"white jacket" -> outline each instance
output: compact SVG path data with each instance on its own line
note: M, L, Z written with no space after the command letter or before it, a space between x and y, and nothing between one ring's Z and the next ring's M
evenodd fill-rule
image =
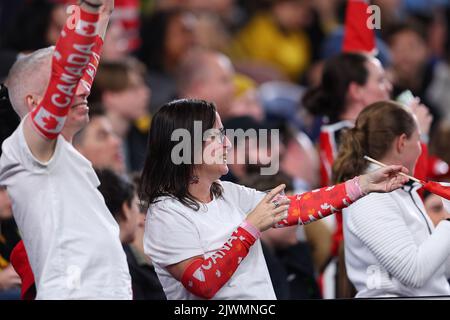
M450 286L447 280L450 276L450 222L445 220L440 222L435 229L427 214L422 201L417 192L420 185L415 183L406 185L402 188L390 193L372 193L357 201L343 212L344 226L345 259L348 276L358 292L356 297L405 296L437 296L450 295Z

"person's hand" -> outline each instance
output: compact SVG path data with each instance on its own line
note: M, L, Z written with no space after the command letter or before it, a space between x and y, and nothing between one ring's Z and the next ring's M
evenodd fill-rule
M399 174L401 172L408 173L408 169L400 165L390 165L360 176L360 180L359 181L361 189L364 194L367 194L371 192L390 192L403 186L409 179L406 177Z
M99 12L101 7L100 6L104 5L107 0L79 0L79 6L83 8L83 10L87 11L88 12L98 13Z
M114 0L103 0L102 2L104 3L99 12L100 16L100 19L104 17L109 18L113 12L114 8Z
M101 37L104 41L105 39L106 33L109 21L111 16L114 9L114 0L104 0L104 5L100 8L99 15L99 22L98 33Z
M283 183L269 192L260 202L247 217L246 220L255 227L262 232L263 231L268 229L280 221L286 218L289 207L290 200L286 197L277 197L277 201L273 199L278 195L284 190L285 186Z
M0 270L0 291L3 290L7 290L17 286L21 286L21 280L19 276L15 271L11 265L9 265L9 266L2 270Z
M419 98L416 97L409 105L413 114L415 115L417 120L421 135L425 135L428 136L429 134L430 128L433 118L433 117L430 113L428 107L421 103Z

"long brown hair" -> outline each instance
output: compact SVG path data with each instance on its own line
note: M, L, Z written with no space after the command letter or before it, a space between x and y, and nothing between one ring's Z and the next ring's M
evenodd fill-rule
M333 180L335 184L352 178L363 173L366 169L368 165L367 161L362 158L366 155L375 159L382 159L390 149L395 138L403 134L410 138L417 126L413 115L403 106L392 101L381 101L372 104L365 108L359 115L355 123L355 127L344 132L341 143L338 156L333 165Z

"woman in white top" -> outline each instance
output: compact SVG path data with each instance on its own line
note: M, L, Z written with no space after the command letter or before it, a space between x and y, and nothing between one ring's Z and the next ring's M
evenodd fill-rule
M158 276L168 299L197 299L201 298L228 299L276 299L259 240L260 232L274 226L305 224L339 211L367 193L373 191L391 191L403 185L407 179L395 174L406 168L399 166L391 166L366 175L362 175L339 185L316 190L292 197L279 196L285 185L280 185L267 194L232 183L219 181L220 177L228 172L227 153L232 145L225 135L220 118L213 104L205 101L184 99L165 104L154 116L149 136L148 153L143 173L141 190L142 198L150 204L147 216L143 248L153 261ZM202 141L195 141L199 136Z
M450 222L444 219L435 228L427 214L421 199L416 190L422 187L416 183L407 183L403 187L388 194L371 194L344 210L344 235L346 268L348 276L358 292L356 297L415 296L433 296L450 295L450 288L447 280L450 276ZM419 138L420 134L415 118L410 111L401 105L388 101L373 103L362 111L358 117L354 128L347 131L343 138L341 150L333 169L334 181L342 181L351 176L369 172L377 167L364 161L362 156L367 155L387 164L402 164L412 173L421 151Z

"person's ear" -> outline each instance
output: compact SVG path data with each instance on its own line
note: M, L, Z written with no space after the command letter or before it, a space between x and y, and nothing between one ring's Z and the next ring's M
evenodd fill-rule
M356 101L358 102L362 100L362 95L363 93L362 86L355 82L351 82L349 85L347 92L347 98L351 101Z
M28 110L30 111L36 107L39 103L39 102L36 96L31 94L30 94L25 97L25 102Z
M404 151L406 143L408 138L406 134L404 133L397 137L396 140L396 151L400 154L402 154Z
M128 203L127 201L124 201L122 205L122 212L121 217L124 222L125 222L130 219L131 213L131 207Z

